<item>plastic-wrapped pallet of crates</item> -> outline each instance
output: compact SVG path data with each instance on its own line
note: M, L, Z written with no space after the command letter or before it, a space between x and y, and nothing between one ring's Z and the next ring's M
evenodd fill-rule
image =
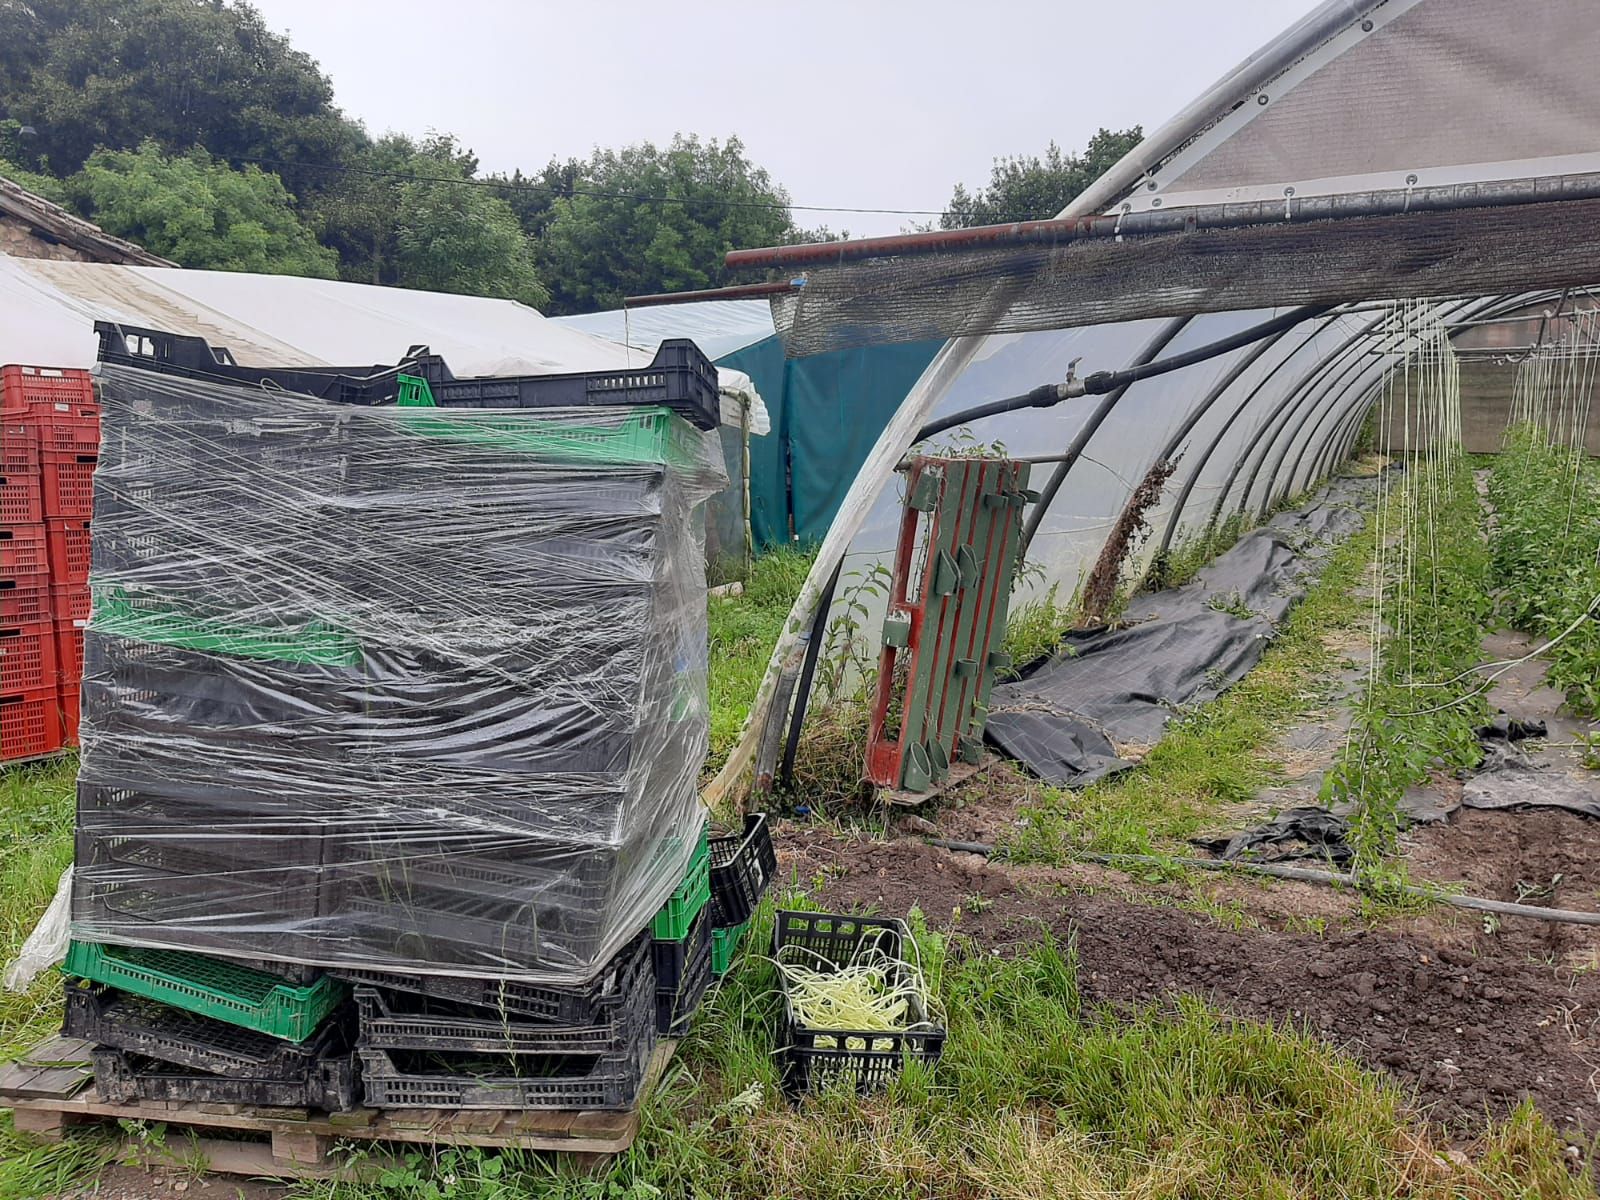
M95 483L91 620L86 636L73 935L79 939L344 968L572 984L592 979L641 931L682 879L705 823L695 784L707 749L706 642L701 504L723 484L718 442L663 408L483 409L353 405L106 364L100 377L106 439Z

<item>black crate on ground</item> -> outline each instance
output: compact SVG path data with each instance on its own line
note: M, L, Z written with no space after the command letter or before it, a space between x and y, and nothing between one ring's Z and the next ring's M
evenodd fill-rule
M648 933L627 946L596 978L586 985L568 987L540 985L518 981L367 970L337 969L330 973L353 984L402 991L481 1009L570 1026L596 1026L612 1023L630 998L628 987L640 960L649 958Z
M939 1059L947 1036L944 1027L935 1025L921 1002L913 999L906 1023L918 1028L895 1031L816 1030L805 1027L796 1020L785 989L783 1044L782 1049L784 1089L796 1094L813 1090L841 1077L850 1077L862 1093L881 1088L898 1076L909 1057L931 1064ZM899 957L910 940L909 929L900 920L781 910L776 915L773 957L782 963L784 947L798 946L805 950L804 960L808 966L846 965L863 943L880 944L886 954Z
M711 907L708 902L681 943L654 942L658 952L654 957L659 968L665 963L666 978L675 982L663 987L658 976L655 998L656 1028L661 1035L680 1035L686 1031L710 986L713 976L712 966L713 952ZM678 949L663 953L658 951L676 945Z
M356 1103L356 1075L349 1055L323 1061L309 1078L302 1080L260 1079L237 1075L211 1074L114 1049L98 1048L91 1052L96 1087L103 1099L118 1103L161 1101L176 1103L207 1103L319 1109L334 1112L349 1109Z
M565 1025L424 995L416 992L363 985L356 987L354 995L359 1017L359 1046L383 1050L430 1050L497 1055L591 1055L625 1057L635 1050L640 1039L655 1042L653 991L654 978L647 956L636 947L619 973L617 985L624 995L622 1002L606 1011L604 1020L590 1025Z
M746 814L743 830L739 834L710 838L712 904L713 908L713 925L718 928L727 928L748 922L778 869L767 815L763 813Z
M323 1087L348 1075L351 1059L350 1021L348 1011L334 1013L308 1041L298 1044L84 980L66 980L63 1033L110 1048L204 1074Z
M642 1037L628 1054L616 1056L485 1055L427 1051L392 1051L358 1048L366 1104L379 1108L495 1109L628 1109L636 1102L655 1039Z

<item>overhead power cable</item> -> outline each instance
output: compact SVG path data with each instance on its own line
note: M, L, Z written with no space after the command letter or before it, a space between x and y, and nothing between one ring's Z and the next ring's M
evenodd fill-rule
M607 199L624 199L650 203L697 205L719 205L730 208L833 213L944 217L949 210L917 210L892 208L787 204L764 201L744 201L710 197L692 198L515 181L503 179L437 176L365 168L344 164L319 163L241 156L230 158L229 162L269 167L287 167L394 180L399 182L426 183L487 188L503 191L536 192L563 198L580 196Z

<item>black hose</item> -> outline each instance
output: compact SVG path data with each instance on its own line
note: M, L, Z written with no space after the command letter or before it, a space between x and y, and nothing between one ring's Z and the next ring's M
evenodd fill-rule
M1181 369L1210 359L1284 331L1303 321L1325 314L1337 305L1317 304L1299 307L1229 336L1182 353L1115 372L1097 372L1082 380L1084 394L1105 394L1121 386Z
M1329 304L1303 306L1216 341L1177 355L1114 372L1097 372L1074 384L1046 384L1020 395L980 405L928 423L918 430L912 442L920 442L955 427L992 416L1031 407L1045 408L1081 395L1103 395L1143 379L1154 377L1202 362L1279 333L1301 322L1326 313L1336 306Z
M1046 384L1014 397L984 404L929 423L918 430L912 442L921 442L947 430L983 418L1030 407L1050 407L1068 398L1067 385Z
M779 776L780 784L784 790L792 790L794 764L808 705L814 676L826 630L827 617L841 574L843 562L842 557L819 599L813 620L801 674L799 679Z

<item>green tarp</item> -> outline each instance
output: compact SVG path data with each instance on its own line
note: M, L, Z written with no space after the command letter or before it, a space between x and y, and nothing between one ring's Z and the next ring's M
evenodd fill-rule
M777 337L771 337L720 358L717 364L748 373L768 408L772 429L770 435L751 439L751 518L757 547L819 540L824 536L856 474L889 419L944 341L938 340L835 351L799 359L786 359Z

